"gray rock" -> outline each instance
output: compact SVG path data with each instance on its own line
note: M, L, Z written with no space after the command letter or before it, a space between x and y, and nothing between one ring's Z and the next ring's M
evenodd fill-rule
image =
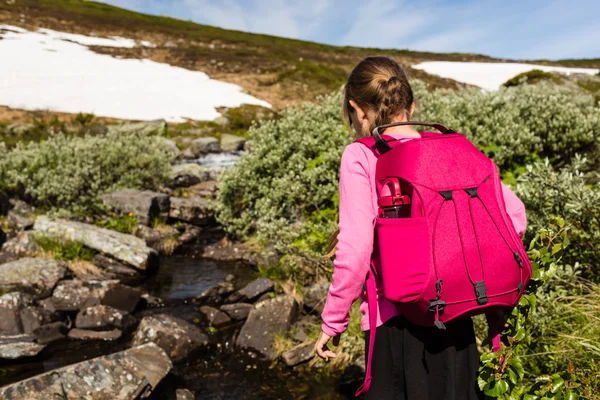
M120 125L112 125L108 127L109 132L117 132L123 134L138 134L148 136L156 135L157 136L162 136L166 134L167 130L167 124L165 120L156 120L154 121L148 121L133 123L127 123Z
M142 292L138 289L117 283L111 283L106 290L102 293L100 301L101 304L131 313L135 310L142 296Z
M314 353L313 349L316 342L307 342L299 345L282 354L282 358L285 364L289 366L294 366L309 360L313 357Z
M164 314L159 314L152 316L144 317L140 323L133 339L132 346L137 346L142 344L151 342L156 344L164 350L174 362L182 361L195 351L207 345L208 343L208 337L200 331L200 329L184 320L179 318Z
M261 277L251 282L237 292L243 297L241 298L250 300L255 299L262 294L273 290L275 284L271 280L265 277Z
M170 207L169 196L165 194L151 191L141 191L133 189L123 189L115 192L103 195L102 199L105 204L111 208L116 210L123 214L127 214L131 213L135 216L141 224L148 225L152 223L156 217L165 221L168 216Z
M174 140L164 138L160 138L160 141L170 154L173 160L174 159L179 158L181 155L181 151L177 145Z
M98 331L75 328L70 330L68 334L68 338L76 340L96 340L111 341L119 339L122 335L122 330L116 329L105 331Z
M244 144L243 150L246 152L250 152L252 149L254 143L253 140L247 140Z
M297 313L297 304L291 296L284 295L258 303L250 313L247 320L242 328L236 341L236 345L241 348L248 348L256 351L270 360L274 360L273 338L275 334L279 333L286 332L295 318Z
M197 158L201 155L216 152L220 152L220 142L216 138L212 137L203 137L196 139L192 142L190 147Z
M60 281L54 290L50 299L48 299L51 303L54 310L61 311L77 311L83 308L86 308L95 304L99 304L100 300L98 294L94 292L92 288L88 287L85 283L80 280L74 279L74 280Z
M193 160L197 158L197 157L193 150L192 149L188 147L188 148L184 150L181 154L181 157L185 160Z
M195 400L195 396L193 392L187 389L177 389L176 392L176 400Z
M115 260L105 256L101 254L96 254L93 259L92 263L102 269L108 272L108 274L113 276L117 278L126 279L130 279L135 280L141 276L139 271L123 264Z
M0 388L0 398L7 400L45 400L58 398L69 399L130 400L147 397L172 368L172 363L164 352L158 346L151 344L142 346L109 355L88 360L61 368Z
M197 240L202 232L202 230L200 227L189 224L184 224L184 230L179 237L179 242L183 244L187 244Z
M21 200L14 199L10 201L11 205L11 208L7 215L8 217L8 223L13 231L18 232L32 227L35 221L36 215L35 216L36 211L34 207L33 207Z
M328 291L330 284L328 281L320 281L304 289L304 305L310 312L314 312L321 315L326 300Z
M221 143L220 141L221 150L224 151L231 152L243 150L246 139L232 134L223 133L221 136Z
M214 197L217 191L218 187L218 182L214 180L208 180L210 181L205 181L189 187L189 190L193 192L198 196L203 197Z
M176 227L169 225L162 226L160 230L151 228L143 225L138 225L133 232L134 235L144 240L148 246L152 248L162 255L170 255L177 248L179 243L177 240L179 233Z
M67 268L65 263L55 260L39 258L23 258L21 259L0 265L0 291L6 292L13 291L21 291L32 295L38 298L49 296L57 282L66 274Z
M220 307L221 311L227 313L231 319L238 320L243 320L247 318L249 313L255 307L251 304L245 303L236 303L234 304L227 304Z
M30 335L32 334L34 330L43 325L58 321L57 320L60 318L60 314L42 307L30 306L24 308L19 311L19 316L22 327L23 333Z
M2 295L0 298L0 335L16 335L24 332L21 320L20 313L23 308L32 304L33 299L29 296L19 292L13 292Z
M225 126L229 124L230 122L230 120L226 117L222 115L213 120L213 122L220 126Z
M128 312L104 305L97 305L80 310L76 317L75 326L80 329L103 330L118 328L125 328L133 323L134 319Z
M171 200L171 206L170 217L178 220L187 222L196 225L207 225L211 220L212 214L210 210L210 205L209 201L200 197L178 198L174 197Z
M16 335L12 336L0 336L0 359L16 359L24 357L31 357L36 355L43 350L45 346L34 342L34 337L27 335ZM0 398L5 399L9 399L2 396L3 392L0 387Z
M143 240L131 235L121 233L89 224L64 220L52 220L45 216L41 216L36 219L34 230L47 236L54 237L65 240L80 242L86 246L108 255L116 259L141 270L152 269L157 269L159 260L156 251L148 247Z
M230 282L218 282L218 283L202 292L197 298L200 300L209 302L214 304L218 304L224 302L224 297L234 292L235 289L233 284Z
M174 188L179 187L188 187L199 183L209 179L209 172L206 168L194 163L183 163L172 166L169 178L170 182L169 186Z
M33 330L32 334L36 339L37 343L42 344L47 344L53 341L61 339L65 337L68 332L68 327L62 322L58 321L43 325L42 325Z
M292 326L291 331L292 336L296 341L301 342L305 342L308 338L308 332L316 326L320 328L320 320L316 316L312 315L305 315L300 319Z
M209 325L214 327L219 328L228 324L231 323L231 318L224 312L209 306L203 306L199 308L201 313L207 321Z
M18 232L16 236L8 241L2 245L2 251L15 256L20 257L32 257L39 253L40 249L38 245L35 242L31 231L21 231L23 232Z

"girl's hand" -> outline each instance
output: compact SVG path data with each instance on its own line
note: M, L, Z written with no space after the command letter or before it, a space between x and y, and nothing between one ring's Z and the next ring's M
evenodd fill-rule
M328 361L330 357L332 358L336 358L336 354L329 349L327 345L331 337L323 332L322 331L315 345L314 350L318 356L326 361ZM340 338L339 334L333 338L333 345L337 347L339 343Z

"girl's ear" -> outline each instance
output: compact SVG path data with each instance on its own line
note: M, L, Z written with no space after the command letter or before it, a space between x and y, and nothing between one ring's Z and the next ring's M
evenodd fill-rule
M413 115L415 110L416 105L415 102L413 102L410 107L409 111L408 120L412 120Z
M355 111L358 123L362 123L367 117L367 116L364 110L353 100L349 100L349 102L352 107Z

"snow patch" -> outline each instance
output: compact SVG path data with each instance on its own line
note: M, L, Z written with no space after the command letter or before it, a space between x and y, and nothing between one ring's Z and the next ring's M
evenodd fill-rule
M44 29L34 32L7 25L0 25L0 79L0 104L19 109L34 110L38 109L72 113L84 112L107 117L136 120L153 120L162 118L170 122L183 122L187 119L200 120L211 120L220 116L215 107L236 107L242 104L253 104L271 108L269 103L244 93L242 88L236 85L211 79L206 74L144 59L122 59L93 52L87 46L104 46L130 48L136 45L135 41L119 37L103 38L72 34ZM141 45L153 46L147 41Z
M501 85L511 78L521 73L536 69L548 72L557 72L566 74L577 73L581 73L593 75L598 73L600 70L588 68L574 68L550 66L539 65L523 63L494 63L470 62L432 61L434 62L425 62L412 66L414 68L423 70L428 73L455 80L461 82L478 86L486 90L493 91L497 90Z

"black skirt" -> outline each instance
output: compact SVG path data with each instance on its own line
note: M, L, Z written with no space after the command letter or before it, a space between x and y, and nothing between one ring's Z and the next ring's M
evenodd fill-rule
M476 345L473 323L470 318L456 321L446 324L447 330L443 331L433 327L423 327L412 324L402 316L395 316L378 328L373 352L372 379L370 389L364 398L368 400L477 400L483 398L477 386L477 377L479 365L479 356ZM366 335L366 354L368 354L369 333L367 330Z

